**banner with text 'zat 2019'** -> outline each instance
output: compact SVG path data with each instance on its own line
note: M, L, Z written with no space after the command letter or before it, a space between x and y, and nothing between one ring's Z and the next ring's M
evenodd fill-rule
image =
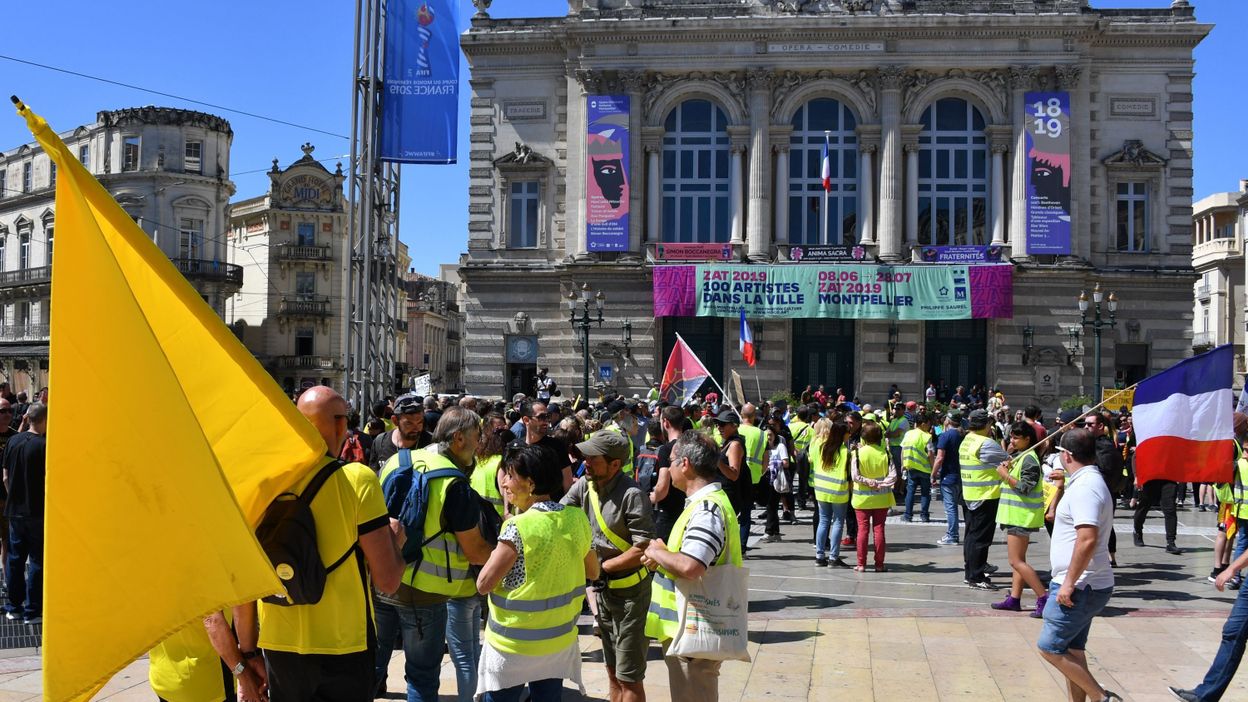
M382 160L401 163L452 164L456 161L460 53L459 48L456 3L451 0L388 0L385 26L381 136L379 153Z

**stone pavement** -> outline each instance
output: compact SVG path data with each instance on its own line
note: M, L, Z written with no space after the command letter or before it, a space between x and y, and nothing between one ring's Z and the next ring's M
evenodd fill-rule
M961 548L935 546L944 524L903 524L893 517L888 524L888 574L814 567L808 511L798 525L783 526L784 542L758 545L746 561L751 570L750 634L752 662L725 664L720 687L722 700L792 702L798 700L1001 700L1005 702L1064 700L1064 684L1034 649L1041 623L1022 614L993 612L987 605L1005 594L971 590L961 583ZM1144 549L1131 546L1130 516L1120 509L1116 529L1119 539L1117 587L1108 612L1094 624L1089 645L1090 660L1101 683L1136 702L1171 700L1165 685L1193 686L1201 679L1215 652L1234 592L1219 593L1207 582L1214 530L1213 514L1180 511L1179 556L1165 554L1159 513L1149 518ZM40 675L37 655L0 659L0 701L39 699ZM146 660L142 658L113 679L98 698L115 702L155 699L146 683ZM581 635L587 698L605 701L607 688L599 644L592 636ZM647 689L651 700L670 700L658 647L652 647ZM1047 570L1048 539L1041 531L1028 559L1042 571ZM397 653L390 666L390 699L401 699L402 656ZM1009 582L1003 538L997 537L989 557L1003 571L997 582ZM1234 683L1225 700L1248 700L1247 673ZM456 684L448 662L443 667L443 700L450 700ZM569 687L564 699L580 699ZM582 634L589 633L588 619L583 619ZM1024 605L1034 602L1032 594L1025 593ZM932 516L944 511L934 501ZM852 549L843 554L853 563Z

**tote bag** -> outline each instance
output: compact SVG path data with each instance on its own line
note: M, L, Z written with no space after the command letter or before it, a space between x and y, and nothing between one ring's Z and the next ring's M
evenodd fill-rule
M727 564L708 568L700 580L676 579L676 603L680 619L680 627L666 655L712 660L730 660L749 661L748 643L748 569Z

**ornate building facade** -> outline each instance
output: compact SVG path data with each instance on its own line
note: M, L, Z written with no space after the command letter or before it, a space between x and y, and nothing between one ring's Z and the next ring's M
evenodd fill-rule
M1194 352L1203 352L1222 344L1233 344L1236 348L1236 375L1244 373L1244 310L1245 281L1244 220L1248 215L1248 179L1240 182L1240 191L1216 193L1198 200L1193 206L1193 248L1192 263L1198 278L1194 288L1193 329L1192 346Z
M605 294L605 324L590 331L590 364L623 392L642 392L658 381L677 333L688 342L717 377L736 366L764 395L821 384L878 399L893 382L912 395L927 383L998 385L1015 404L1033 401L1050 408L1069 395L1092 391L1095 357L1076 305L1079 292L1097 286L1118 293L1117 327L1103 331L1102 384L1131 383L1191 353L1193 49L1210 30L1184 0L1167 9L1101 10L1082 0L825 0L814 2L747 0L583 0L571 3L567 17L494 20L481 10L460 42L472 68L468 250L459 266L466 293L465 383L469 392L507 395L534 365L546 366L563 388L580 386L583 350L564 303L584 284ZM930 247L963 246L989 250L1009 269L1004 304L990 315L964 319L856 318L851 315L751 319L759 362L753 370L741 368L735 317L675 313L655 307L655 287L671 258L671 244L707 244L716 262L771 272L811 265L811 249L846 247L857 261L924 267ZM1025 104L1028 92L1068 95L1060 127L1068 150L1055 162L1068 190L1068 247L1059 255L1029 248L1029 182L1035 166L1028 129L1046 107ZM613 246L595 245L603 202L629 214ZM626 108L604 119L604 96Z
M229 177L229 154L233 133L228 122L218 116L192 111L151 106L99 112L96 122L59 134L71 151L150 236L219 315L223 315L226 300L243 285L243 269L228 262L226 238L227 203L235 188ZM40 146L34 142L0 153L0 374L18 391L47 385L51 273L56 221L55 168Z

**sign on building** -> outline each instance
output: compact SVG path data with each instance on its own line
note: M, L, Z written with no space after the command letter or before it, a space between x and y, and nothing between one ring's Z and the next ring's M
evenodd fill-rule
M630 166L629 157L630 136L629 128L630 98L626 95L588 95L588 131L586 145L586 214L587 250L593 252L621 252L629 249Z
M1068 92L1026 92L1025 96L1026 116L1027 165L1028 171L1026 247L1029 254L1055 255L1068 255L1071 251L1071 141L1070 98Z
M457 23L457 3L450 0L389 0L386 9L386 29L384 43L383 91L379 153L382 160L403 163L456 164L460 47Z

